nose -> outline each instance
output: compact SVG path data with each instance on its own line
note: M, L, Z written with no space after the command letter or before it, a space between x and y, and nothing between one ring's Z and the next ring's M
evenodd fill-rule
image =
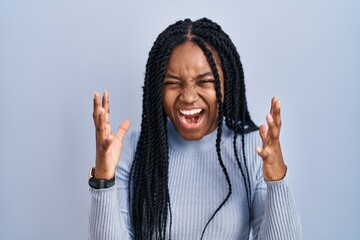
M195 86L187 86L182 89L182 90L180 98L183 102L191 104L192 103L196 102L198 100L199 96L197 91L197 87Z

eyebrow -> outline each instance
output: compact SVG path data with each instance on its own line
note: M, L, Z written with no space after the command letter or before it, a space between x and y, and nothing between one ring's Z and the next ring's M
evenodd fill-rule
M206 77L213 76L212 72L207 72L200 74L195 77L195 79L201 79ZM170 78L178 80L183 80L179 77L171 74L165 74L165 78Z

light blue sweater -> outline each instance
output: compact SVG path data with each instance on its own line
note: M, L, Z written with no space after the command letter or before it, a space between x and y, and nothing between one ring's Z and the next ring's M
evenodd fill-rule
M295 206L288 175L280 181L264 181L262 174L262 159L255 153L255 147L262 145L258 132L253 132L245 135L245 150L251 183L251 204L252 218L249 222L249 213L244 182L234 157L233 144L233 133L224 124L221 147L222 158L227 169L233 189L232 195L210 223L205 232L204 239L219 240L243 240L248 239L252 228L253 239L291 240L301 238L301 229ZM215 147L216 131L197 141L186 141L177 133L170 121L168 121L169 163L169 186L172 216L171 239L199 240L207 222L228 193L228 184L218 161ZM89 225L90 240L109 240L132 239L132 228L129 216L128 195L128 183L130 170L139 135L138 131L128 133L124 142L122 154L116 172L116 185L110 188L97 190L90 188L91 202ZM240 161L243 161L241 151L241 138L239 137L237 149L239 153Z

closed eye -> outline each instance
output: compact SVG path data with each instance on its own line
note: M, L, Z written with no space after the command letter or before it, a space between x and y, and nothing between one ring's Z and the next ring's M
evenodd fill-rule
M198 86L206 86L210 85L209 86L214 84L215 81L212 79L208 79L210 80L198 80L197 83Z
M165 84L163 85L168 85L181 84L179 82L171 81L167 81L163 83Z
M165 86L172 87L172 88L175 87L181 87L182 85L182 83L178 81L164 81L163 85Z

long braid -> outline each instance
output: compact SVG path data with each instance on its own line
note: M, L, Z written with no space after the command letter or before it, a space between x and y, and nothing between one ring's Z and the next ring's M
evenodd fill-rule
M210 50L206 47L205 43L198 37L194 37L194 42L196 42L204 52L208 60L215 79L215 87L216 95L218 106L218 113L217 128L216 149L219 162L225 176L226 180L228 184L228 193L223 201L210 218L204 228L201 236L201 240L203 238L205 231L211 221L226 202L232 194L232 187L229 175L225 166L222 159L220 146L222 133L223 116L222 97L221 91L220 80L218 72L213 55Z
M168 185L168 148L167 145L163 152L166 152L166 157L167 161L165 161L163 165L158 167L162 167L161 171L159 171L159 174L164 181L160 182L161 186L164 191L161 201L161 211L158 217L161 223L158 230L161 235L161 239L165 239L166 235L166 230L167 214L168 208L170 213L170 228L171 226L171 208L169 192ZM166 115L163 110L162 101L156 101L158 113L156 114L157 118L157 121L162 121L164 125L162 128L164 130L161 134L162 141L158 141L158 148L164 148L160 142L167 141L167 134L165 125L166 123ZM164 56L169 56L171 52L173 47L185 41L185 37L179 37L176 39L170 38L168 43L170 47L164 47L165 51L164 52ZM161 62L159 71L162 73L161 79L163 79L165 74L166 66L167 61L162 60L165 62ZM158 98L162 99L162 87L161 89L162 82L158 82L159 86L156 93L159 97ZM171 238L171 227L169 233L169 238Z
M217 33L212 33L213 29L220 30L211 25L206 31L202 30L201 33L205 36L210 43L220 48L219 52L224 52L228 57L232 63L230 67L232 70L226 68L228 67L226 63L224 67L224 72L229 74L224 77L225 87L228 92L229 88L234 89L236 93L240 92L239 91L239 82L241 81L236 81L236 79L241 79L239 73L240 72L234 63L236 63L237 53L236 49L232 49L231 45L227 39L223 40L221 34ZM247 166L244 167L246 170L247 175L245 175L244 171L239 159L237 152L237 146L236 142L237 136L237 131L234 131L234 148L235 158L239 168L244 181L245 189L247 197L248 208L250 209L250 199L251 193L249 176ZM240 108L233 104L225 104L226 108L225 108L233 119L232 122L230 117L226 118L227 124L234 126L238 122L244 122L239 119ZM240 94L225 94L226 98L225 103L230 100L236 103L239 95ZM221 60L227 63L227 58L223 55L219 55ZM246 158L243 153L244 161L246 163ZM229 81L234 79L235 81L229 83ZM204 25L209 26L209 23ZM223 42L227 43L224 46Z
M237 51L227 34L222 31L221 27L207 19L202 19L194 23L193 32L194 33L199 35L207 41L213 48L217 50L224 72L225 95L224 102L224 108L226 124L229 128L234 130L234 143L233 141L235 158L244 181L245 188L250 215L251 201L251 191L250 178L245 154L244 133L256 130L257 128L250 118L247 108L245 93L244 77L242 65ZM241 133L242 139L242 154L244 163L244 167L240 162L237 149L237 133Z
M131 201L132 211L131 217L134 228L135 239L166 239L166 227L168 212L170 212L170 226L171 220L170 199L168 185L168 151L166 125L166 119L162 104L162 81L164 77L167 62L173 47L179 44L185 40L186 29L181 30L177 25L169 29L169 33L160 35L154 44L154 46L150 52L145 77L142 129L140 135L131 172L132 185L129 184L130 193L132 197ZM169 237L172 235L170 231Z

